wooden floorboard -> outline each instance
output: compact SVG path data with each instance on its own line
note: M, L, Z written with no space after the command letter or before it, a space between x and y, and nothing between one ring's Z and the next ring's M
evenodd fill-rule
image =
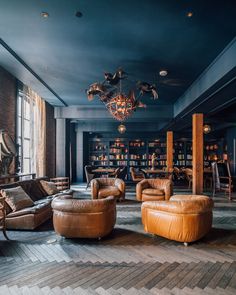
M129 200L117 204L117 222L113 233L100 241L96 239L65 239L56 235L53 229L52 221L47 222L34 231L7 231L11 241L6 241L0 232L0 294L38 294L98 294L102 295L113 294L165 294L220 294L229 295L236 294L236 201L229 202L222 194L215 197L215 206L213 214L213 228L206 237L185 247L180 243L144 233L141 221L141 204L135 201L134 188L128 189ZM77 188L80 198L90 198L90 191L81 186Z

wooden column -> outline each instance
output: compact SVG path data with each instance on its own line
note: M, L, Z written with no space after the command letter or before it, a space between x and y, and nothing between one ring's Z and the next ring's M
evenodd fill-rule
M167 165L167 170L170 171L172 170L173 166L173 133L172 131L168 131L167 134L167 163L166 161Z
M202 194L203 192L203 114L198 113L200 114L193 114L192 119L192 161L193 171L192 188L193 194Z

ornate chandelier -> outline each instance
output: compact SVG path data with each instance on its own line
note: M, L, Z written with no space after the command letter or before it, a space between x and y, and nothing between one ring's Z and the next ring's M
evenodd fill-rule
M105 80L101 83L97 82L92 84L87 91L88 100L90 101L94 99L94 96L98 95L99 99L103 102L113 118L121 122L123 122L132 115L134 111L138 108L144 108L147 106L141 102L140 98L143 94L147 93L151 94L154 99L157 99L158 97L157 91L155 85L151 85L146 82L137 82L135 87L138 91L138 96L136 97L133 89L128 91L123 90L122 82L128 80L128 76L122 69L118 69L115 74L107 73L104 74Z

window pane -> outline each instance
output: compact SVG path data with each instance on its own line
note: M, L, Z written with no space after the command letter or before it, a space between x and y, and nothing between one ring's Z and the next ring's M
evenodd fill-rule
M24 120L24 137L26 138L30 138L30 121L26 120Z
M26 139L24 139L23 144L23 155L24 157L28 157L29 159L30 155L30 141Z
M30 173L30 159L25 159L24 157L23 163L24 171L22 172L26 173Z
M30 103L26 100L24 100L24 118L28 119L29 121L30 117Z

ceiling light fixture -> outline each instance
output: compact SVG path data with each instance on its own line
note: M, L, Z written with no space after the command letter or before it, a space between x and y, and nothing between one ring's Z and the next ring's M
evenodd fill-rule
M118 132L122 134L124 134L126 130L126 126L124 124L120 124L118 127Z
M137 108L144 108L147 106L141 102L140 97L146 94L151 94L153 99L158 99L158 94L155 85L152 85L146 82L136 82L135 88L138 92L137 96L134 89L130 89L130 84L128 80L128 75L122 69L118 69L115 74L107 73L104 74L105 80L106 81L93 83L86 92L87 92L88 100L91 101L97 95L102 102L103 102L113 118L123 123L128 117L130 117ZM122 85L126 83L128 85ZM133 81L130 82L133 83Z
M48 18L49 17L49 13L45 12L41 12L41 17L44 18Z
M205 134L209 134L211 131L211 126L206 124L203 126L203 133Z
M187 17L190 18L193 16L193 12L192 11L188 11L186 14Z
M161 70L159 73L159 75L163 77L167 76L168 73L167 70Z

